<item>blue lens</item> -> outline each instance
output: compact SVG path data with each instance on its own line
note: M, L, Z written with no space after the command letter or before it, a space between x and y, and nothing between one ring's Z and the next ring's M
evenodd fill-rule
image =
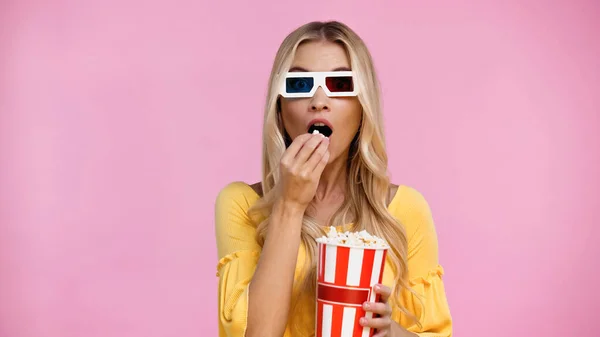
M311 91L314 85L314 79L311 77L296 77L292 78L286 78L286 93L307 93Z

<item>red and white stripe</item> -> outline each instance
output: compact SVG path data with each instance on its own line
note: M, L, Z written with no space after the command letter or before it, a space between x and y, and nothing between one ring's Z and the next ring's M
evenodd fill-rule
M372 317L372 312L365 312L362 308L362 304L366 301L375 302L380 299L372 290L372 286L382 281L383 272L387 250L383 249L357 248L343 247L319 243L319 250L317 288L316 337L371 337L375 331L369 328L364 328L358 323L361 317Z

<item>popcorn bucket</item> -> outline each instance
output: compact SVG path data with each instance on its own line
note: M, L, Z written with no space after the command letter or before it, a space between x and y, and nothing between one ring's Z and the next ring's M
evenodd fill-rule
M319 255L317 263L316 320L316 337L372 337L376 330L367 327L363 327L358 323L361 317L371 318L374 313L363 311L362 304L367 301L372 302L379 302L379 295L374 292L373 285L382 282L382 278L388 247L359 247L333 243L318 242Z

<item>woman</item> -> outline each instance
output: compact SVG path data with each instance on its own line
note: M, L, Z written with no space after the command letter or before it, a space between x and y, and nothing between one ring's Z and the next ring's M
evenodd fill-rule
M253 185L234 181L221 190L216 202L216 231L219 261L219 335L232 337L275 336L315 336L315 294L316 238L322 236L328 226L335 226L340 230L363 230L386 239L390 246L382 284L377 291L382 295L380 303L364 303L364 309L375 313L371 319L361 319L361 325L376 328L376 336L451 336L451 318L441 277L443 270L439 264L436 232L427 201L413 188L390 184L387 172L387 156L384 140L379 88L370 54L361 39L344 24L337 22L313 22L298 28L285 39L277 53L270 79L264 119L263 180Z

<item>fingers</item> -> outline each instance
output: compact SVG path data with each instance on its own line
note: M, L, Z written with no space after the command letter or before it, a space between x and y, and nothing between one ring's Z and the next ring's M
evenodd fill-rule
M391 288L381 284L377 284L374 288L375 292L381 295L380 302L366 302L362 304L365 311L374 313L372 318L364 317L360 318L360 323L362 326L376 329L377 333L374 337L378 337L389 336L391 325L392 323L391 318L392 310L389 304L387 303L392 291Z
M367 311L373 312L374 314L378 314L381 316L387 316L391 315L392 311L390 306L386 303L376 302L365 302L363 305L364 310Z
M330 151L326 151L324 155L322 157L320 161L317 165L313 172L315 173L313 174L317 174L320 176L324 169L328 163L330 155Z
M378 331L373 337L387 337L392 336L390 330L385 329L385 330Z
M303 134L296 137L285 152L282 158L282 162L290 162L295 158L299 151L307 141L313 138L313 134Z
M302 170L308 174L312 174L323 160L323 157L328 153L329 139L325 137L319 144L304 166Z
M384 317L379 317L375 318L375 317L371 318L363 317L360 320L360 325L364 327L368 327L380 330L389 329L391 325L391 318L388 316Z
M377 284L374 288L376 293L380 294L381 296L381 302L386 303L387 303L392 291L391 288L381 284Z
M323 135L319 134L317 135L311 135L311 138L304 143L302 147L298 152L295 158L295 162L299 170L304 167L308 159L312 154L315 150L325 138Z

